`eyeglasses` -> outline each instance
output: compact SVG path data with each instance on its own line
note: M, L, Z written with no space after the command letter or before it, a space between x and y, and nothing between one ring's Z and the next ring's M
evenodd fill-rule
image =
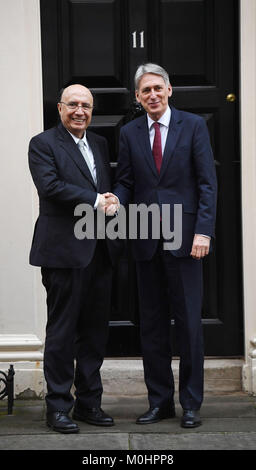
M80 105L79 104L75 102L67 103L61 101L60 103L64 104L65 105L70 109L72 110L76 110L78 108L82 108L84 111L93 109L93 106L87 103L84 103Z

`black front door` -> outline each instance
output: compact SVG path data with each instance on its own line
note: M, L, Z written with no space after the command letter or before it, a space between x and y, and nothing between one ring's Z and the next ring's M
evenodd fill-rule
M145 62L157 62L168 70L173 88L172 104L178 108L202 115L207 121L215 157L219 188L217 222L217 236L214 251L204 262L204 303L202 313L205 337L205 354L209 356L236 356L242 354L242 293L240 228L240 174L238 108L238 0L107 0L41 0L42 48L43 66L44 112L45 129L55 125L57 120L56 103L58 99L58 90L72 83L81 83L90 88L94 95L95 107L91 129L107 138L110 146L113 174L116 166L120 126L141 113L134 100L133 76L137 66ZM139 315L135 265L130 255L130 248L127 242L125 253L114 275L108 356L135 356L140 354L138 319ZM172 326L173 342L175 337Z

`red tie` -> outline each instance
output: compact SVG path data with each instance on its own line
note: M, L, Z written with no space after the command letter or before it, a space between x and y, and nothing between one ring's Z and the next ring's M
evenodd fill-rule
M155 133L154 140L153 144L152 151L155 161L156 167L158 171L159 174L160 172L162 161L162 152L161 137L160 126L158 122L155 122L153 125L155 129Z

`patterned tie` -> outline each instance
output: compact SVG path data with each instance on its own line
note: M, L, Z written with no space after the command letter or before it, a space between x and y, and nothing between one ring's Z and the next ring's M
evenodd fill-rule
M92 165L87 152L86 149L85 143L84 141L80 139L78 142L78 146L84 158L89 169L93 179L96 184L96 172L93 171Z
M159 174L160 172L162 161L162 152L161 137L160 126L158 122L156 122L152 125L155 129L155 133L154 140L153 144L152 151L155 161L156 167Z

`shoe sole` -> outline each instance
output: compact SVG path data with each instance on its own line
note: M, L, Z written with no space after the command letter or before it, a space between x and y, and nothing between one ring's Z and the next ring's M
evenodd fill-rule
M69 430L62 428L58 428L48 423L47 422L47 426L54 431L57 432L65 434L71 434L78 433L80 431L79 428L75 429L69 429Z
M73 419L76 421L86 422L88 424L99 426L106 426L111 427L109 426L114 426L115 423L98 423L94 421L89 419L85 419L84 417L80 417L79 415L73 414L72 416L72 420Z

